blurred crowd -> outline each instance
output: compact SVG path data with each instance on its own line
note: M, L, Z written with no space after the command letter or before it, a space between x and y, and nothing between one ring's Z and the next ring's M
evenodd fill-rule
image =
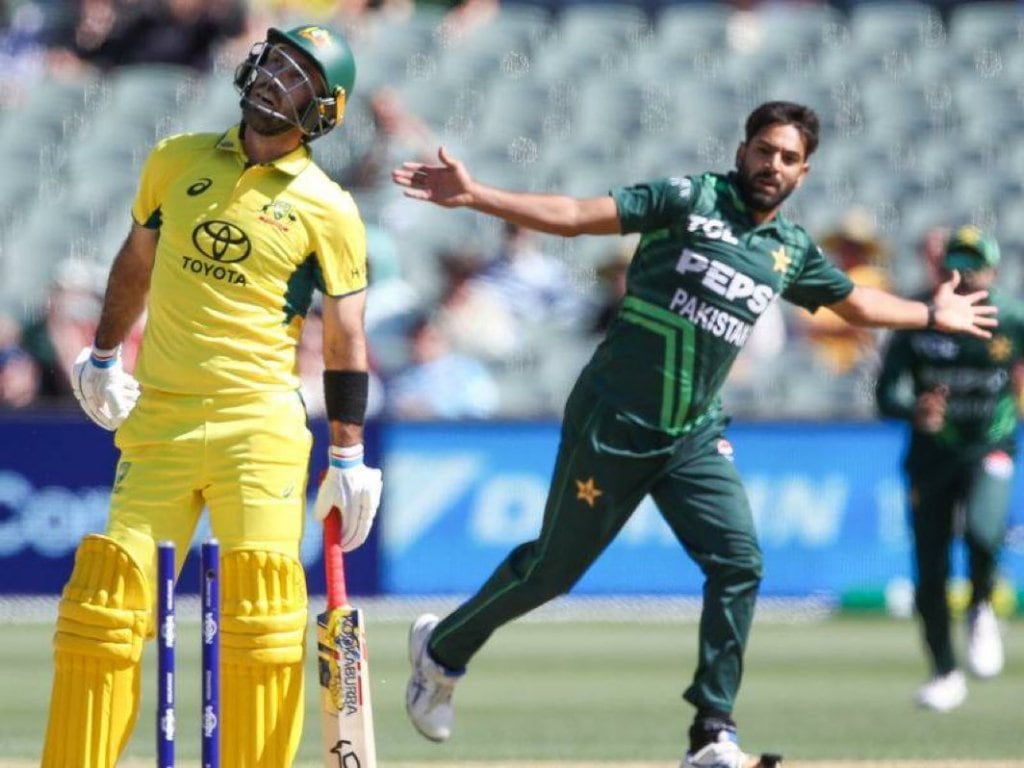
M30 87L32 80L62 69L92 67L105 71L125 65L159 63L180 65L210 72L220 60L231 70L254 41L260 38L267 26L324 20L353 31L365 17L382 14L397 18L410 16L418 4L448 7L451 24L468 28L489 18L498 10L498 0L310 0L77 0L0 0L0 59L20 76L4 78L8 88Z
M635 240L609 237L603 257L582 267L550 249L550 240L511 225L503 229L500 247L490 252L468 245L436 254L443 285L426 287L404 273L396 244L384 227L368 222L370 274L367 329L373 350L370 414L402 419L446 418L557 417L568 386L615 316ZM233 67L269 25L323 18L350 29L368 14L409 14L413 0L252 0L21 0L0 4L0 58L7 76L0 79L0 105L14 102L33 81L70 68L111 69L137 63L170 63L205 70ZM793 402L789 375L796 364L808 373L807 398L827 392L841 405L839 416L868 416L881 339L877 333L850 327L826 309L812 315L777 301L759 322L725 390L726 403L742 416L780 416L779 402ZM92 341L107 275L94 264L69 259L56 266L44 303L25 319L0 311L0 406L10 409L69 403L69 373L77 352ZM349 164L338 181L355 193L387 187L390 168L397 160L432 158L438 143L433 133L392 88L381 87L369 99L374 135L357 162ZM812 233L836 264L862 284L891 288L891 251L870 211L855 206L838 211L831 230ZM305 325L298 359L303 393L312 416L322 415L320 324L315 304ZM447 19L468 32L498 11L498 0L447 2ZM921 291L935 283L946 230L939 227L920 234ZM536 397L536 375L540 368L561 368L563 385ZM132 367L142 335L138 327L124 350L126 367Z

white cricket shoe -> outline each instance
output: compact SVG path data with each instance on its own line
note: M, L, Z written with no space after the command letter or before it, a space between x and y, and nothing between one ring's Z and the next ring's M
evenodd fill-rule
M954 670L944 675L937 675L919 688L915 699L920 706L940 712L948 712L960 706L965 700L967 696L967 687L963 673L959 670Z
M735 734L725 730L719 732L717 740L705 745L695 753L688 752L680 768L747 768L758 763L758 760L744 753L735 739Z
M989 603L981 603L968 611L968 635L967 664L970 671L979 678L990 678L1000 674L1004 665L1004 652L998 624L994 611Z
M430 636L440 619L432 614L423 614L416 619L409 632L408 651L412 671L406 690L406 710L415 728L425 737L436 742L443 742L449 739L454 721L454 710L451 699L456 682L461 678L462 674L454 674L430 658L427 647Z

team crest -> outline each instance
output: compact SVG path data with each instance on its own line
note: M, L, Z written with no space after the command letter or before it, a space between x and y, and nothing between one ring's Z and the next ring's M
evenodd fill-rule
M296 221L296 217L292 212L292 205L286 202L275 201L264 205L261 209L262 213L272 215L275 220L280 221L286 218L291 221Z
M279 201L274 201L263 206L260 210L259 220L264 223L269 224L283 232L287 232L289 228L286 222L296 222L297 218L290 203Z
M734 449L730 441L725 438L720 438L717 443L717 452L722 456L730 461L734 460Z
M332 41L331 33L322 27L310 26L299 30L297 34L311 42L315 48L320 49L331 45Z
M1005 336L1000 335L994 337L988 344L988 351L991 359L995 362L1005 362L1011 357L1013 350L1012 342Z

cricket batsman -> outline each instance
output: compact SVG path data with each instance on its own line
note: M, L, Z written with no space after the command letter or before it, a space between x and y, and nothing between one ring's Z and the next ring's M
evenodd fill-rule
M966 667L979 680L999 675L1004 665L1002 639L992 603L999 554L1005 537L1014 473L1024 357L1024 303L993 289L988 301L999 308L1000 329L991 340L924 330L905 330L892 335L875 390L880 414L908 422L911 428L904 466L909 492L910 519L914 543L915 602L931 674L915 695L917 704L925 708L945 712L959 707L967 698L967 681L957 662L953 646L947 584L951 570L951 544L961 533L969 558L970 599L967 615ZM988 290L995 285L1001 253L996 238L970 224L953 230L940 267L947 273L957 269L963 274L962 291Z
M566 404L559 450L539 537L515 548L474 596L442 620L426 613L413 624L408 642L412 672L407 691L407 711L415 727L429 739L448 740L454 721L452 691L471 660L497 628L570 589L618 533L644 497L650 494L681 545L705 575L696 673L682 696L696 708L683 765L705 768L768 768L778 757L752 758L740 750L733 710L743 671L743 658L762 574L762 558L747 497L733 460L718 392L757 319L780 297L811 310L827 305L849 322L863 326L930 327L988 337L995 309L977 306L985 292L956 295L957 275L939 287L931 305L856 284L829 262L805 231L779 213L784 200L805 180L818 141L819 121L812 109L789 102L767 102L747 116L744 140L737 149L734 171L667 178L612 189L609 195L587 198L511 192L476 182L463 164L441 150L438 165L407 163L392 174L409 196L448 207L464 206L534 229L560 235L642 233L628 273L625 298L604 339L581 374Z
M359 547L370 531L381 493L381 473L363 464L362 432L367 396L367 353L363 322L367 278L364 227L354 201L314 164L308 144L340 124L355 81L355 61L345 38L325 26L308 25L286 30L270 29L237 69L234 81L241 95L241 122L223 133L176 135L160 142L145 161L132 211L133 224L112 265L95 343L81 353L72 373L75 395L93 422L115 433L119 454L106 533L83 538L60 603L54 642L54 676L42 763L45 768L113 768L138 718L142 645L154 636L155 546L161 539L175 542L180 568L205 505L222 548L222 740L231 766L278 768L292 764L302 729L304 637L308 617L305 577L299 560L311 436L298 392L296 345L316 288L323 293L325 392L330 429L330 467L318 490L315 513L322 518L335 505L342 512L344 549ZM134 378L122 368L119 346L144 309L148 317Z

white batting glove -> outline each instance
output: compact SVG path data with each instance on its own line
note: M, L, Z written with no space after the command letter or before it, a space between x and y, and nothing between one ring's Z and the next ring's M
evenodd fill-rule
M80 405L89 418L104 429L114 431L122 424L137 402L140 391L138 381L122 368L120 347L113 350L98 350L87 346L78 356L72 368L71 381L74 394Z
M363 445L330 448L330 465L320 485L314 508L314 517L319 521L325 520L332 508L338 507L342 522L342 550L347 552L357 548L364 543L370 532L379 504L382 492L382 475L379 469L367 467L363 462Z

